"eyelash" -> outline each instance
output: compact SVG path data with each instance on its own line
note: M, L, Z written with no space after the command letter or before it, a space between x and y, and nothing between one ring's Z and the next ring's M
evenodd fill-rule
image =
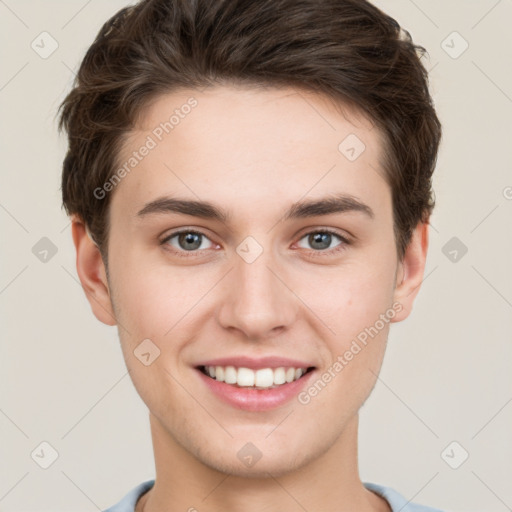
M319 229L310 231L301 236L300 240L312 234L329 234L337 237L343 242L331 249L319 250L313 250L315 249L308 250L313 257L328 255L333 255L345 250L347 246L351 245L351 241L337 232L329 229ZM173 238L183 233L190 234L196 234L209 239L204 233L191 229L186 229L174 232L164 238L160 243L160 245L164 246ZM188 258L199 256L197 255L206 249L201 250L197 249L192 251L170 249L164 248L166 249L179 257Z

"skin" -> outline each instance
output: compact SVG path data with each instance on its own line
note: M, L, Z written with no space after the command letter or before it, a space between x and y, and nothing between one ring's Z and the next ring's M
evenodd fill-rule
M232 511L389 511L387 502L363 487L358 472L357 449L358 411L373 389L383 360L390 324L407 319L422 281L428 245L428 224L418 223L403 260L398 262L393 231L391 192L380 167L382 144L378 128L355 111L346 117L325 97L296 89L260 89L225 85L201 91L184 90L161 96L148 105L119 157L122 162L144 143L148 134L193 95L199 104L112 190L108 250L108 278L100 253L77 216L73 220L72 232L77 254L77 271L95 316L105 324L118 326L123 355L136 389L148 407L155 456L156 484L137 504L137 511ZM312 362L321 376L364 328L370 326L396 302L402 309L306 406L295 400L265 413L239 410L217 399L202 382L193 366L203 359L239 355L281 355ZM285 210L296 200L321 198L333 193L348 193L373 208L374 220L358 212L335 213L318 217L281 221ZM136 216L147 202L166 195L209 201L230 211L230 223L171 213ZM175 238L163 245L158 242L180 228L194 228L207 236L193 257L179 257L173 251L190 254ZM327 249L318 249L306 235L328 227L353 240L339 252L332 252L341 242L334 235ZM352 163L337 148L348 134L356 134L367 147ZM147 337L160 349L160 356L149 366L142 365L132 352ZM253 236L264 250L250 265L236 253L236 247L248 236ZM236 453L249 441L263 453L261 459L250 468L241 463Z

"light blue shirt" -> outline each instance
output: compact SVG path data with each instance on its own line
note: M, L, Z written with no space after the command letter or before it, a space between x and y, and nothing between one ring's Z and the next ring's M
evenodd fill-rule
M441 510L409 502L400 494L393 489L376 484L366 482L362 484L369 490L374 492L383 498L388 502L392 512L442 512ZM154 486L154 480L149 480L140 484L129 492L123 499L103 512L134 512L136 503L142 494L143 494Z

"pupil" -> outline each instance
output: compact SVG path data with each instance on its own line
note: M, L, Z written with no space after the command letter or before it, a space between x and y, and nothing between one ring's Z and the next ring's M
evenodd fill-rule
M200 239L200 235L195 233L186 233L184 234L180 234L179 238L180 246L186 250L191 250L196 249L201 246ZM193 244L191 246L186 244Z
M331 239L331 235L328 233L317 233L313 235L310 235L310 241L311 245L315 248L316 243L320 243L320 247L317 246L316 248L320 249L324 249L329 247Z

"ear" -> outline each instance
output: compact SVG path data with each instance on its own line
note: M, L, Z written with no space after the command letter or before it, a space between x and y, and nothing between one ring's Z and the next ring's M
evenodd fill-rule
M403 260L398 263L397 272L397 279L395 284L394 301L400 303L402 308L390 322L399 322L407 318L412 310L414 300L419 291L423 278L426 261L429 239L429 226L428 222L420 222L413 231L410 242L406 250Z
M117 324L112 305L105 267L99 249L89 235L83 222L76 217L72 217L72 234L73 240L76 250L76 260L77 272L86 296L97 319L103 323L113 326Z

